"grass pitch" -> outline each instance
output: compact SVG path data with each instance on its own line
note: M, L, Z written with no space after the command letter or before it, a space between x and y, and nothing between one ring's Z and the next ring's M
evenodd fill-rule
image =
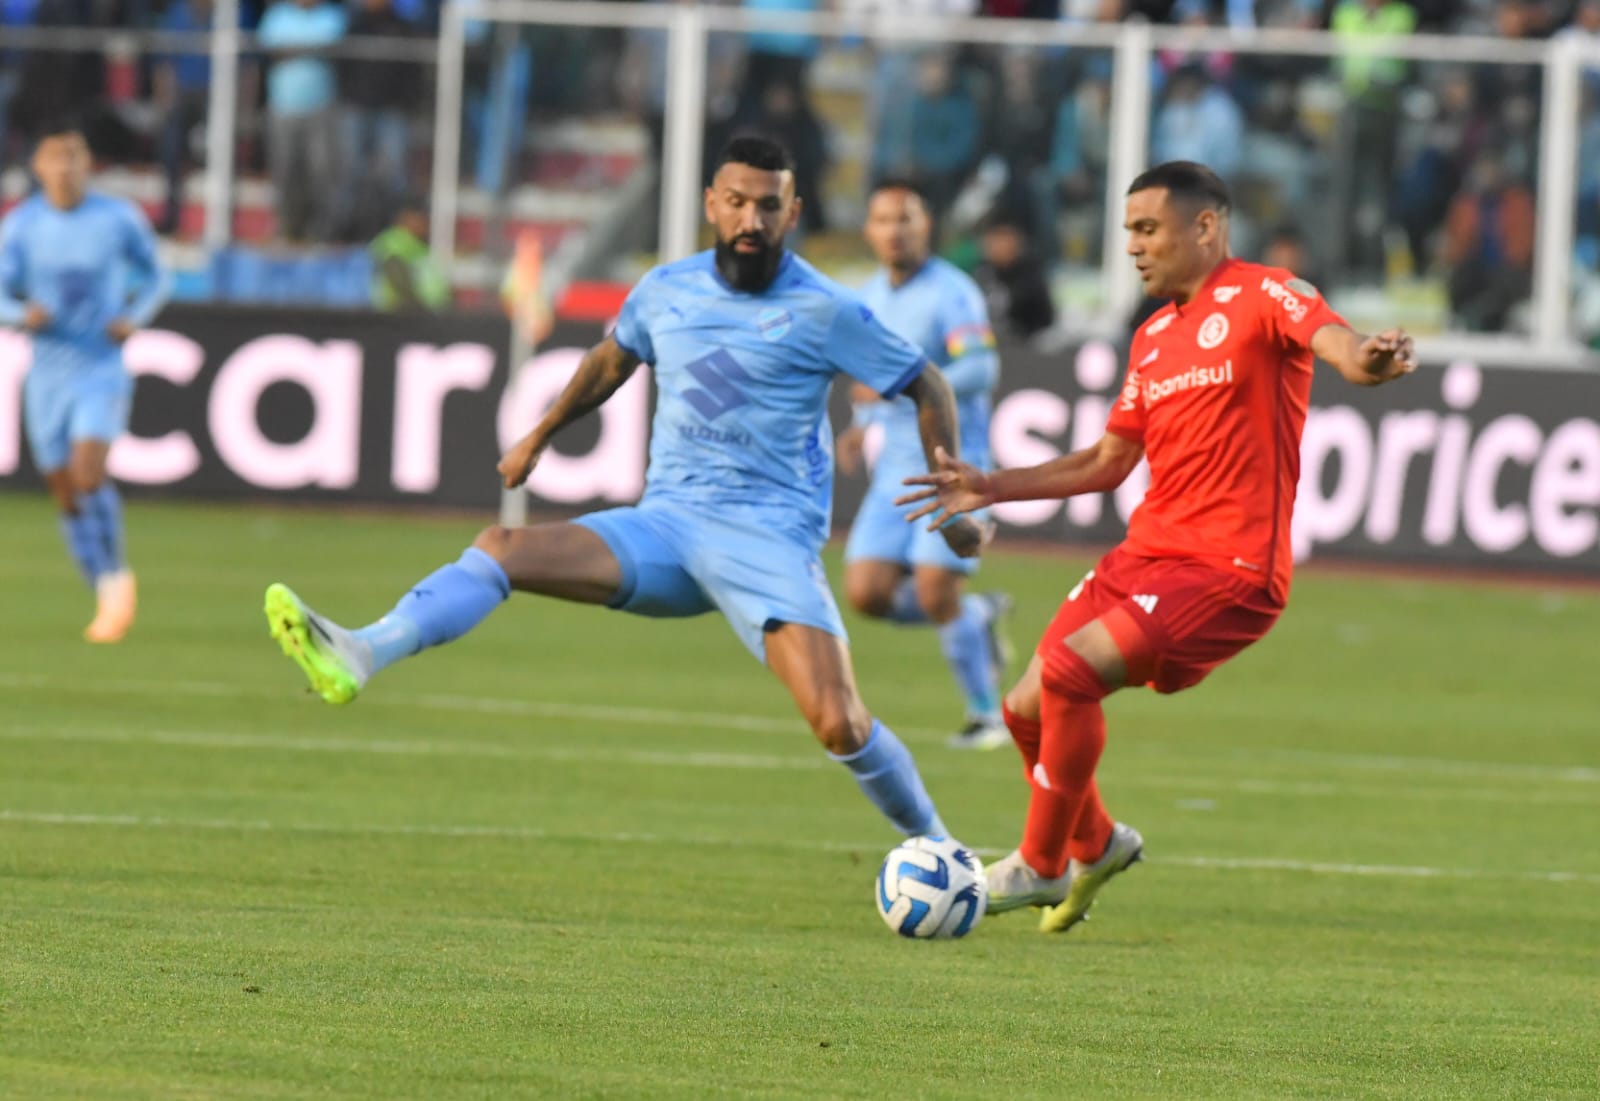
M71 573L42 498L0 497L0 1097L11 1099L234 1098L1595 1098L1600 1092L1600 691L1593 668L1600 599L1592 593L1305 574L1276 632L1197 690L1169 700L1131 692L1112 701L1102 788L1112 812L1143 830L1150 859L1107 889L1089 924L1061 938L1040 937L1029 914L989 918L963 943L908 943L888 933L872 910L871 875L895 838L791 715L786 697L716 618L666 624L518 597L469 639L382 675L355 706L337 711L311 698L267 636L259 605L265 583L281 578L336 618L365 621L472 537L472 522L135 503L128 509L144 614L127 644L94 649L78 641L90 600ZM1004 852L1016 843L1026 793L1013 752L961 756L941 744L959 709L930 634L851 621L866 699L911 745L947 822L969 844ZM1025 648L1086 562L1000 553L980 578L1018 596L1017 639Z

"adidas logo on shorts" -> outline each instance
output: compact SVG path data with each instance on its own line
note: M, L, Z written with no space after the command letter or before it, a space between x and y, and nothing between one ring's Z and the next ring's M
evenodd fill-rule
M1157 595L1134 595L1130 599L1148 614L1153 614L1159 600Z

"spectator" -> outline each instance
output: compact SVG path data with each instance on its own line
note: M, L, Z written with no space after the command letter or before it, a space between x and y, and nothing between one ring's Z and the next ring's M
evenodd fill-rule
M1053 98L1042 95L1039 85L1038 58L1032 51L1014 50L1002 55L1000 67L1000 96L994 107L989 131L992 151L1005 164L1006 174L1002 203L1020 219L1032 238L1039 239L1055 233L1055 205L1051 193L1051 174L1048 166L1056 120L1050 103Z
M1285 224L1276 228L1269 236L1260 254L1262 264L1287 270L1326 293L1321 280L1321 272L1312 257L1303 234L1294 225Z
M1196 65L1187 65L1176 71L1169 82L1166 100L1156 115L1152 139L1152 160L1157 163L1178 160L1194 161L1208 166L1225 179L1231 177L1239 167L1244 130L1243 116L1230 95L1211 82L1204 69Z
M929 53L919 64L911 114L910 174L924 182L935 221L949 208L974 168L980 155L980 113L975 98L958 78L949 58L941 53Z
M972 275L984 293L991 322L1000 333L1018 339L1027 339L1051 327L1055 321L1055 311L1045 269L1029 249L1022 228L1008 215L997 213L989 217L982 228L980 245L982 260Z
M821 46L814 35L786 31L756 31L747 36L749 48L743 93L740 98L740 109L753 112L760 103L768 82L784 82L797 89L802 99L807 96L809 68ZM819 7L818 0L743 0L744 9L754 12L816 12Z
M1529 191L1508 176L1499 153L1491 150L1482 153L1472 172L1468 191L1457 197L1450 210L1446 226L1444 259L1449 268L1448 289L1452 313L1460 326L1470 331L1504 331L1513 308L1527 298L1531 290L1535 219L1533 199Z
M1404 59L1374 56L1373 48L1392 38L1410 35L1416 27L1416 11L1398 0L1341 0L1332 13L1331 31L1345 40L1337 62L1349 106L1342 117L1341 151L1335 161L1343 170L1343 183L1334 190L1351 204L1344 224L1337 228L1349 236L1352 266L1374 272L1383 270L1382 233L1395 176L1400 90L1408 70Z
M288 241L328 240L339 208L334 191L338 179L334 73L325 53L345 36L346 18L343 7L320 0L278 0L266 12L258 31L258 42L272 60L268 76L268 150L280 235Z
M341 150L346 169L340 195L345 207L343 227L354 241L365 239L378 230L400 197L410 189L410 129L422 105L426 87L421 66L414 62L347 57L339 62L338 73L341 104L343 108ZM414 25L398 15L391 0L361 0L349 19L349 34L403 41L416 35Z
M827 165L827 149L822 126L795 86L787 79L766 82L758 107L749 113L735 116L731 123L730 136L746 131L776 140L790 151L795 165L794 175L797 194L802 198L801 227L805 232L822 232L826 230L826 205L822 191L822 184ZM725 142L708 143L708 148L720 148Z
M402 200L392 225L376 237L368 247L374 266L372 293L373 306L378 310L404 312L440 312L450 305L452 297L449 281L433 260L428 244L429 216L426 203L418 199Z
M208 114L211 64L209 50L164 55L156 61L152 75L152 97L159 116L156 145L167 187L166 205L156 228L163 235L180 230L185 170L195 162L191 147L196 128L204 123ZM173 0L159 20L160 30L176 33L209 33L213 27L215 12L214 0ZM254 89L255 69L241 58L240 84ZM240 4L239 17L241 27L248 25L253 15L250 4Z
M1442 224L1453 199L1460 188L1468 165L1474 162L1487 124L1477 105L1475 86L1467 70L1453 69L1446 72L1438 84L1433 111L1424 124L1417 150L1398 178L1393 204L1393 216L1405 234L1411 257L1412 271L1423 271L1429 266L1430 240Z
M1086 79L1059 105L1050 144L1050 198L1059 215L1052 218L1070 258L1086 258L1098 252L1102 221L1104 182L1109 148L1108 111L1110 91L1107 82L1097 79Z

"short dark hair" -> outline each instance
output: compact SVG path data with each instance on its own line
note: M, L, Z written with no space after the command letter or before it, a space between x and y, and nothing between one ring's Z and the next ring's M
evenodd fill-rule
M1126 194L1130 196L1141 191L1165 188L1172 198L1206 209L1226 213L1231 210L1231 195L1225 182L1210 168L1192 161L1171 161L1152 167L1137 177L1128 188Z
M925 186L913 176L888 175L877 179L873 182L868 192L869 199L881 192L893 190L906 191L918 198L925 209L932 213L932 204Z
M780 172L784 171L793 172L795 168L793 159L788 149L778 141L759 134L748 133L735 136L725 144L716 161L714 172L729 163L744 165L765 171Z
M50 115L40 120L35 127L33 136L36 144L51 138L77 134L87 141L88 129L83 118L75 113L60 113Z

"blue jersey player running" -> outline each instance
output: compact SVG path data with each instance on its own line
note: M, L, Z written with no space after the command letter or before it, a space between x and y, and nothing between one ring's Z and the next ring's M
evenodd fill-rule
M886 400L857 383L854 389L855 422L838 440L839 466L850 474L861 465L864 430L871 422L883 425L883 441L870 486L853 523L846 550L845 590L848 600L861 614L902 624L936 624L944 654L966 702L966 723L948 742L954 748L990 749L1012 743L1000 713L999 677L1006 659L999 621L1011 604L1002 594L966 594L962 589L978 562L955 555L938 535L905 523L903 510L895 506L903 478L920 473L923 460L914 405L903 399ZM919 347L945 374L958 401L962 451L966 461L986 470L989 463L989 420L999 366L983 294L969 276L931 253L931 222L923 196L910 181L884 180L870 194L864 235L882 267L861 294L885 325Z
M32 362L24 383L24 420L33 458L60 510L62 530L70 552L97 597L97 612L84 634L93 643L119 642L133 624L136 607L136 580L125 564L121 502L105 471L110 447L127 426L133 383L124 366L121 345L160 310L170 290L170 281L159 265L154 235L144 215L131 202L87 190L92 158L85 138L78 126L65 122L46 127L31 164L41 188L0 221L0 324L17 326L31 334Z
M717 233L715 249L652 270L628 296L614 333L590 350L545 417L498 465L507 487L522 485L557 431L603 404L643 362L652 365L658 392L646 489L638 505L591 514L573 522L485 530L458 560L423 579L379 622L352 632L313 612L282 584L267 589L266 610L271 633L324 699L344 704L386 665L467 633L514 590L652 616L692 616L720 610L747 648L784 682L820 742L895 826L911 835L945 832L909 753L892 731L870 715L857 690L841 621L818 556L829 530L833 455L826 406L830 382L842 371L889 397L905 394L917 404L929 459L957 447L955 400L941 372L916 349L884 328L858 299L783 247L800 211L789 154L772 141L746 136L728 144L705 196L705 214ZM942 531L950 546L964 556L978 553L983 529L969 520Z

